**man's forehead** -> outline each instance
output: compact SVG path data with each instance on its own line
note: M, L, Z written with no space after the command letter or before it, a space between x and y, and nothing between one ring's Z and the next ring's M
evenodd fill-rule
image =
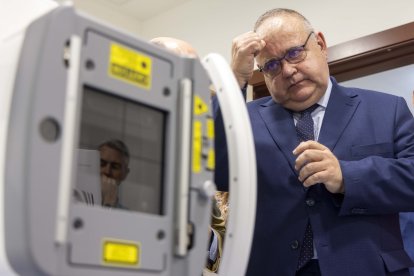
M286 51L293 47L295 47L302 43L302 37L306 34L302 23L298 20L290 22L286 22L285 19L277 17L277 18L268 19L258 28L257 32L259 36L266 42L265 48L260 52L256 58L257 62L261 63L268 59L284 55Z
M255 32L261 37L263 37L269 34L269 32L276 32L282 28L285 21L280 17L273 17L267 19L257 28Z
M101 164L107 164L120 165L118 166L122 165L122 162L119 160L112 160L111 158L107 158L103 156L103 157L100 158L101 162Z
M122 155L120 151L116 149L112 148L108 146L103 146L100 151L101 152L101 156L103 155L107 156L116 157L118 158Z
M281 39L285 38L294 37L303 32L305 28L304 27L303 21L293 16L288 16L284 15L286 16L273 17L266 20L257 28L256 32L260 38L264 39L265 41L271 39L275 37L280 37Z

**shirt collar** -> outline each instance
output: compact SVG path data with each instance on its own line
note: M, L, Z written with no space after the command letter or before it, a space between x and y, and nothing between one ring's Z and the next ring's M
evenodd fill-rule
M326 90L324 94L319 100L317 103L318 105L324 107L322 108L326 109L330 96L332 88L332 83L330 78L328 78L328 85Z

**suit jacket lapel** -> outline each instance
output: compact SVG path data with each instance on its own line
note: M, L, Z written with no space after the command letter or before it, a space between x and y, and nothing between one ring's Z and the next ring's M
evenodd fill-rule
M296 170L294 169L295 157L292 152L297 145L299 144L293 119L292 114L280 105L276 103L271 99L267 102L261 105L259 111L262 118L271 136L278 147L283 153L285 157L288 161L293 171L296 173Z
M359 104L360 100L357 94L352 90L339 86L333 78L332 80L332 89L330 97L325 113L318 140L320 143L326 146L332 151L335 147L344 130L348 124L357 108Z
M359 104L360 100L355 92L343 87L339 86L332 77L332 90L321 128L318 141L332 150L334 149L345 128L351 119ZM293 171L297 174L294 166L296 158L292 152L299 143L297 136L292 114L271 99L260 107L259 112L272 138L287 159Z

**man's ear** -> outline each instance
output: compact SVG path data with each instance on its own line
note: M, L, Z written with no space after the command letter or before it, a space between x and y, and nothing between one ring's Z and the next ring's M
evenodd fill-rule
M317 43L321 49L322 51L326 51L327 50L327 46L325 38L323 34L324 33L318 32L316 32L316 35Z
M317 43L320 48L322 53L325 57L327 60L328 56L327 46L323 33L319 32L316 32L316 37Z

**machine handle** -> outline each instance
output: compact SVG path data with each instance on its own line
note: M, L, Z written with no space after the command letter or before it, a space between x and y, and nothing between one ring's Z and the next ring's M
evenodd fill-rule
M192 81L186 78L181 80L180 85L180 95L179 99L181 112L180 113L180 138L179 155L181 158L178 164L178 195L177 204L176 233L177 239L175 251L176 255L183 257L187 255L189 241L188 228L188 215L189 197L190 175L190 164L191 142L192 94Z
M78 83L81 52L81 41L80 37L74 35L70 38L69 59L69 66L67 76L67 82L64 117L63 125L65 126L62 132L62 148L60 174L57 207L57 214L55 238L55 242L58 244L66 244L68 227L69 207L72 194L72 188L71 184L73 179L73 170L72 172L74 158L76 158L76 153L75 149L77 145L77 119L78 109L80 105Z

